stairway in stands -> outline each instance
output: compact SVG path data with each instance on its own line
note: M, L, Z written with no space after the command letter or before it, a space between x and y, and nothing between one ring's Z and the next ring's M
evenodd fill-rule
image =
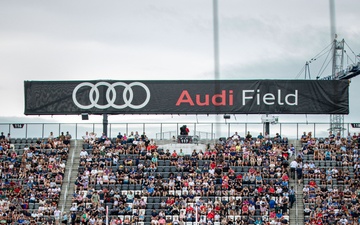
M59 207L63 214L69 212L71 206L72 200L72 198L74 191L75 182L78 171L79 164L80 158L80 153L83 146L82 147L83 141L81 140L75 140L71 141L71 148L66 165L65 172L65 176L63 182L60 199Z
M303 196L302 192L303 186L303 182L301 182L299 186L298 181L295 174L295 179L290 179L289 187L293 186L296 193L296 201L293 206L290 210L290 225L304 225L304 213ZM301 141L297 140L293 140L295 141L289 142L295 146L296 152L301 151L302 147ZM297 157L297 153L288 161L290 162Z

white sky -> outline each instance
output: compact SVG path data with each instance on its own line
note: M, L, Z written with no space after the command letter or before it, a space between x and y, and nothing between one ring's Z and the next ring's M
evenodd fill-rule
M81 122L80 116L24 117L24 103L23 80L69 80L108 79L121 80L214 79L212 0L184 0L180 1L162 0L137 0L126 1L122 0L96 1L92 0L32 1L27 0L7 1L2 0L0 4L0 66L2 106L0 122L34 121L66 121ZM330 30L329 0L275 0L267 1L219 0L220 75L222 79L294 79L305 63L331 43ZM336 29L340 40L344 38L356 55L360 53L360 34L359 17L360 0L342 0L336 2ZM360 84L360 76L352 80L350 88L350 115L345 116L345 122L360 122L359 112L360 108L357 91ZM168 115L159 117L129 116L114 116L109 118L109 122L124 121L135 121L149 118L153 121L174 120L196 121L195 116L173 116ZM280 116L280 121L330 121L328 116L297 115L299 116ZM311 73L314 80L325 57L311 64ZM252 116L239 115L236 120L260 122L260 115ZM350 57L345 60L346 66L356 59L351 52L347 51ZM90 116L90 122L101 122L102 116ZM208 116L198 116L198 120L208 120ZM323 76L330 74L330 69Z

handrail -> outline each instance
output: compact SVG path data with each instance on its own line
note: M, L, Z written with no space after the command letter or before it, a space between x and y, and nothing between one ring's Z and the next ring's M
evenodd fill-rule
M180 127L180 125L187 124L191 131L193 131L197 134L198 130L208 130L207 133L215 140L220 137L230 136L236 132L242 136L245 136L249 130L253 136L257 136L261 132L265 132L264 124L260 122L229 122L225 123L217 122L153 122L148 122L109 123L108 130L108 137L115 137L120 132L128 134L131 131L139 131L139 133L146 132L148 137L155 138L156 133L160 133L172 132ZM0 123L0 132L10 133L13 138L27 138L36 137L47 138L50 132L53 132L56 137L62 132L69 131L73 139L80 139L84 135L86 131L91 132L96 132L99 136L103 130L103 123L71 123L67 122L61 123L56 123L52 122L46 123L31 122L25 123L21 123L23 126L17 126L20 122L16 122L12 123ZM270 135L273 136L278 133L291 139L299 139L303 132L312 132L313 137L323 137L328 135L328 128L330 128L330 123L320 122L313 123L303 122L283 122L270 125ZM351 127L351 123L344 123L346 131L353 133L354 132L358 132L356 129ZM219 129L214 129L214 127L219 127Z
M67 184L65 190L61 212L64 213L64 211L67 199L67 195L71 179L70 180L72 173L72 172L74 161L74 156L75 150L77 147L77 141L75 138L74 148L72 150L71 162L68 175L67 180ZM69 163L68 161L67 163Z
M295 171L295 175L294 173L295 179L295 200L296 214L295 212L296 220L296 224L299 225L298 216L299 215L298 210L298 202L299 200L297 196L298 192L298 179L296 169ZM298 151L298 147L296 144L295 151L294 158L295 156L295 160L298 154L297 151Z

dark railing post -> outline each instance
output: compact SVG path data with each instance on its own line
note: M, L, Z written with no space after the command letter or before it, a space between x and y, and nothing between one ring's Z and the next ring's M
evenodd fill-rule
M299 140L299 135L298 137L299 134L299 130L298 132L299 128L298 125L300 124L296 123L297 124L297 128L296 135L297 140Z
M197 131L196 127L196 123L194 123L194 135L193 136L197 135L196 134L196 129ZM189 135L190 135L190 134L189 133ZM199 135L200 137L200 134Z
M108 132L108 128L107 130L108 126L108 117L107 113L104 113L103 116L103 133L107 136Z
M44 122L42 125L42 140L44 137Z
M215 139L215 136L213 131L214 127L213 125L215 124L211 123L211 133L212 135L211 136L212 140Z
M162 123L160 123L160 140L164 139L162 136L163 131L162 130ZM171 134L169 135L171 136ZM170 138L171 138L172 137L170 137Z
M228 135L226 136L230 137L230 122L228 125Z

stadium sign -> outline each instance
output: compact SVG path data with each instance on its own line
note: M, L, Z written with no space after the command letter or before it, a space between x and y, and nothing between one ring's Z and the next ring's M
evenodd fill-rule
M304 80L238 80L204 81L197 80L189 81L127 81L97 80L95 81L25 81L25 115L31 115L82 114L80 113L100 114L224 114L349 114L348 88L350 84L346 81Z
M16 129L22 129L24 126L24 124L12 124L13 128Z

